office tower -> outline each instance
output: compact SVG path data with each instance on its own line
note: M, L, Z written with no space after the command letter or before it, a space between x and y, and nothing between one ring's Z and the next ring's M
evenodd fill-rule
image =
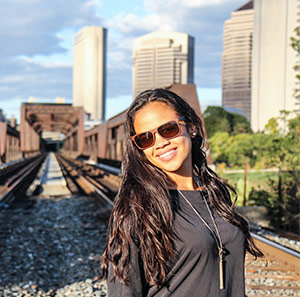
M73 106L82 106L86 112L90 114L91 119L96 120L103 120L105 117L105 106L106 84L106 42L107 30L102 27L94 27L85 27L76 34L74 46L74 58L73 81Z
M165 87L177 83L184 84L193 83L194 75L194 38L185 33L167 32L157 31L145 35L135 39L133 45L133 93L134 97L142 91L149 89L160 87Z
M293 94L297 86L296 82L294 66L300 62L297 52L292 49L291 45L290 37L295 36L294 29L299 25L300 3L296 0L255 0L254 5L255 14L254 21L253 49L252 60L252 103L251 126L254 131L262 131L270 118L279 116L281 110L285 110L290 111L296 109L300 109Z
M250 121L251 99L251 65L252 43L252 39L254 19L253 1L249 1L249 2L232 13L231 18L224 23L224 41L222 60L222 106L230 111L242 114Z

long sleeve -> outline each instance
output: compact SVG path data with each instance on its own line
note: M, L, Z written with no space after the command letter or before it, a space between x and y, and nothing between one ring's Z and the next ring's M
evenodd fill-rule
M111 264L109 265L108 282L108 297L142 297L147 296L148 286L145 280L145 278L142 261L139 255L138 250L135 244L131 244L130 260L130 264L128 268L129 274L129 278L130 280L127 285L123 285L117 277L113 281L112 278L113 272L113 268Z

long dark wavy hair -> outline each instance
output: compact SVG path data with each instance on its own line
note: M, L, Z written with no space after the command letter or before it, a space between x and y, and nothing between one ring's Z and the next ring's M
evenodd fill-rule
M137 246L143 263L146 279L149 284L160 286L167 281L168 265L175 253L174 242L176 235L173 229L174 213L170 199L169 188L172 187L170 181L162 171L150 163L143 152L135 146L130 137L135 134L133 123L136 113L147 104L151 102L164 102L174 109L179 116L184 116L184 120L188 128L196 128L197 135L192 140L192 160L194 174L209 193L210 202L217 212L223 219L240 228L245 235L247 251L256 257L262 255L255 245L250 235L246 220L238 214L234 206L237 199L235 189L221 178L212 170L207 165L205 150L205 136L202 122L188 103L176 94L168 90L162 89L146 90L138 95L128 110L125 124L126 142L125 154L122 164L122 182L112 210L109 222L109 230L107 244L101 261L102 275L106 279L108 275L108 266L110 262L113 269L113 278L117 277L124 285L129 281L128 268L130 261L131 247L133 243ZM232 202L229 190L233 192L236 199Z

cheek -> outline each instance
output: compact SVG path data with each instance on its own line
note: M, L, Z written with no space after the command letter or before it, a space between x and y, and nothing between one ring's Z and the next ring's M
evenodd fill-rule
M144 154L148 160L152 163L151 159L152 155L152 149L150 148L151 149L147 149L143 151Z
M185 137L181 143L180 148L180 155L182 160L185 159L191 155L192 155L192 141L189 137Z
M185 131L182 135L181 137L178 137L177 144L183 148L184 150L188 150L190 149L191 151L192 144L192 140L188 133Z

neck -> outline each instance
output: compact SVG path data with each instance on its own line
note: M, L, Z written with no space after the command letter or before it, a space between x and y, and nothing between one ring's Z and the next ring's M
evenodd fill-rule
M198 186L194 181L192 176L178 176L180 175L176 176L169 177L174 185L174 189L185 190L195 190L199 187Z

